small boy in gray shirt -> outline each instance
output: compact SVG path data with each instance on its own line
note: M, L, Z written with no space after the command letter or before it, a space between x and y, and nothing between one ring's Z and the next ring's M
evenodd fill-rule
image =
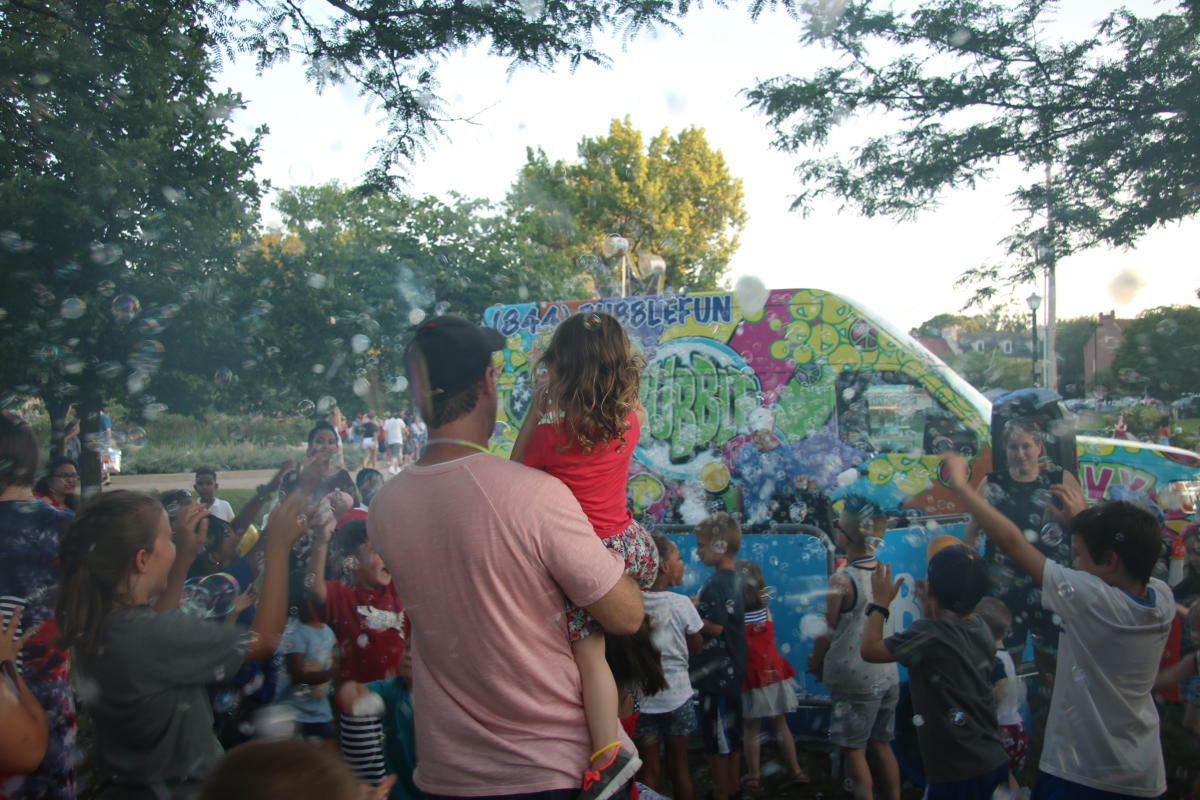
M872 577L874 601L866 607L867 620L861 651L864 660L874 663L899 662L908 668L919 746L929 785L925 800L966 799L990 800L996 787L1007 781L1008 759L1000 741L990 674L995 648L992 634L983 619L972 613L987 589L987 565L981 556L963 545L952 545L937 552L930 561L922 599L923 617L902 632L883 640L882 632L890 604L898 592L899 582L893 584L891 567L881 564Z

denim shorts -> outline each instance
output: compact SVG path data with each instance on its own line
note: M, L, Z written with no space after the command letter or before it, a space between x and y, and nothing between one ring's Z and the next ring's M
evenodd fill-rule
M697 729L697 720L691 699L672 711L661 713L641 713L637 718L634 736L638 738L656 736L689 736Z

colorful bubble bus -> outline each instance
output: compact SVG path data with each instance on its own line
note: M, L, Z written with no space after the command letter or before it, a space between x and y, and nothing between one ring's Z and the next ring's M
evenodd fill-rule
M941 478L939 452L950 446L967 456L976 482L993 467L992 403L913 338L853 301L818 289L770 290L762 308L743 308L732 292L646 296L563 302L537 302L492 306L483 321L507 337L500 378L502 398L492 450L507 455L531 397L530 355L569 314L602 311L617 316L647 359L640 393L648 414L629 474L629 498L636 515L675 538L689 566L684 591L694 594L705 577L686 531L713 509L762 511L762 487L781 498L767 498L770 521L747 532L740 554L759 563L774 592L772 606L781 650L802 674L814 638L823 631L824 590L832 564L829 524L810 524L814 504L796 497L827 497L832 503L852 492L894 512L900 525L886 534L879 556L911 578L924 577L925 547L933 535L963 533L963 512ZM1156 500L1179 527L1192 515L1200 488L1200 455L1177 448L1061 433L1058 438L1091 500L1131 491ZM788 449L765 469L797 475L756 474L753 449L756 432L766 429ZM893 608L888 630L907 626L919 613L909 580ZM810 675L796 678L808 700L819 703L826 689ZM757 489L746 497L747 481Z

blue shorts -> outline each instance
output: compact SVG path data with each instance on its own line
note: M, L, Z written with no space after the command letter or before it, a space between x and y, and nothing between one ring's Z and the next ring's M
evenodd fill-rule
M700 724L705 753L711 755L727 755L741 752L742 746L743 724L740 693L732 696L723 696L700 692L701 719Z
M996 787L1003 783L1007 782L1009 771L1007 761L993 770L981 776L965 780L939 784L929 784L926 791L925 800L991 800Z
M689 736L696 730L697 722L691 699L672 711L661 713L641 713L636 720L635 738L667 736Z
M1147 800L1147 798L1111 792L1090 787L1043 772L1039 776L1030 800Z

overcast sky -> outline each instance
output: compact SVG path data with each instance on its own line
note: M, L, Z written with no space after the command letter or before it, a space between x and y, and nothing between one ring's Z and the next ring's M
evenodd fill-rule
M797 188L794 158L771 149L771 133L761 117L746 109L741 92L759 79L784 74L808 74L830 60L829 51L798 45L802 24L777 12L752 23L744 10L707 7L693 11L682 23L683 34L643 35L623 48L615 41L606 46L614 61L611 70L584 65L574 75L564 69L551 74L524 69L507 78L505 62L479 48L455 57L438 72L449 115L471 120L447 125L448 137L434 143L423 160L411 166L411 192L443 195L452 190L472 197L502 198L523 163L527 146L541 146L552 159L573 159L579 138L606 134L611 119L628 115L647 138L666 127L674 134L688 126L704 127L710 145L723 153L732 174L743 179L749 220L731 264L730 285L741 275L757 275L771 288L816 287L845 293L906 329L941 311L957 311L970 293L952 286L963 270L1001 257L1000 242L1016 219L1006 198L1022 175L1011 167L977 189L945 195L941 207L908 223L863 218L829 204L807 218L788 209ZM301 63L279 66L258 77L249 58L227 68L223 82L242 93L249 107L234 119L242 135L263 123L270 127L258 176L280 186L337 180L354 183L373 162L369 149L382 133L381 117L349 88L332 87L319 96L304 79ZM1146 307L1195 302L1199 226L1194 222L1153 232L1134 251L1091 251L1059 263L1059 318L1116 310L1119 316L1133 316ZM1080 34L1109 6L1108 0L1068 0L1061 5L1060 28ZM846 122L832 144L843 146L890 121L857 117ZM1125 3L1140 13L1162 7L1147 0ZM1017 292L1020 302L1036 288L1031 285Z

